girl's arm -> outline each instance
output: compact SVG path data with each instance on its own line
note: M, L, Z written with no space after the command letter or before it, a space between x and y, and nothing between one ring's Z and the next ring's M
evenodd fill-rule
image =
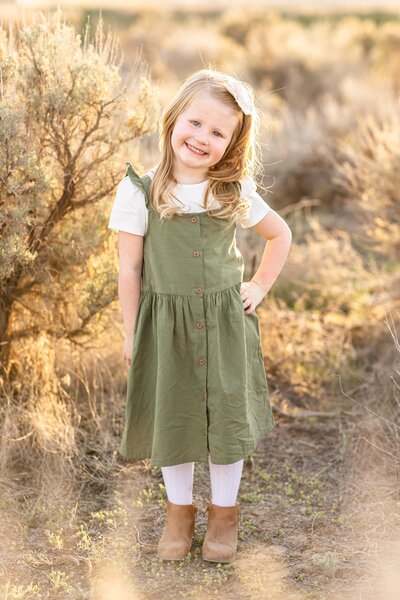
M245 283L242 287L241 294L246 314L250 314L261 301L271 288L282 269L288 255L292 239L292 234L290 229L286 222L271 208L262 220L252 227L267 241L260 265L250 282Z
M141 277L143 258L143 236L120 231L119 230L118 235L119 269L118 284L118 292L125 331L128 348L132 345L128 343L133 339L134 327L138 309L141 289ZM130 355L126 357L130 360Z

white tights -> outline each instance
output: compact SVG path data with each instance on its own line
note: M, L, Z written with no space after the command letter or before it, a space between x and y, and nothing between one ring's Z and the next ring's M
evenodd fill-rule
M221 465L213 465L209 454L209 467L212 497L211 501L214 505L229 507L235 505L239 489L243 465L243 459L231 464ZM168 500L175 504L192 504L194 461L173 466L161 467L163 477L166 489Z

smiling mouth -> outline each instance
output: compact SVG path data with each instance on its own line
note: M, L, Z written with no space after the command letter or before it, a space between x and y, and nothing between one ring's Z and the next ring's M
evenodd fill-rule
M200 150L189 144L185 142L185 144L189 149L190 150L194 153L198 155L203 156L207 155L207 153Z

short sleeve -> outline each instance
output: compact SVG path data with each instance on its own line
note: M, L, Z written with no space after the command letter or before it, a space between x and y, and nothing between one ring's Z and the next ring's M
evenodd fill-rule
M128 175L118 184L109 220L108 228L114 230L121 231L144 236L147 230L148 222L148 211L146 205L144 192L138 187L133 184Z
M241 196L249 200L250 202L250 208L248 214L247 220L243 222L241 220L240 224L242 228L248 228L257 224L271 209L271 208L257 192L257 187L253 179L250 178L240 179L241 189Z

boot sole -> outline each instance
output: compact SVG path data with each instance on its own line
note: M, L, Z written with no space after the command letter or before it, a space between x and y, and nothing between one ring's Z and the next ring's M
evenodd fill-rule
M219 563L229 563L234 562L235 558L236 560L236 555L231 559L219 559L207 558L203 556L202 557L203 560L208 562Z

